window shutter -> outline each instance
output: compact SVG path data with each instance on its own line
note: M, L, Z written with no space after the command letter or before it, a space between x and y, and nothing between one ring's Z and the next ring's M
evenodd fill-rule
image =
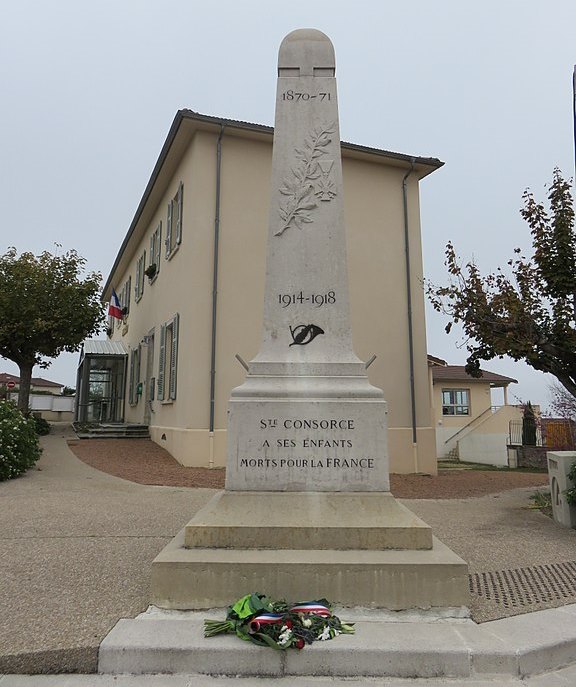
M156 273L158 273L160 269L161 248L162 242L162 222L160 222L157 231L157 235L156 250L154 258L156 265Z
M134 402L134 350L131 350L130 355L130 359L129 382L129 403L132 405Z
M166 258L168 258L171 252L171 247L172 225L172 214L173 210L172 206L172 202L169 202L168 205L167 220L167 224L165 244L166 248L165 253Z
M183 185L184 184L180 183L177 196L178 212L177 222L176 227L176 244L180 244L182 237L182 229L183 207Z
M141 281L140 292L140 296L144 295L143 294L145 281L146 258L146 250L144 250L141 261L141 273L140 277Z
M178 344L179 314L176 314L173 320L172 327L172 340L171 344L172 348L170 376L170 383L169 396L172 400L176 399L176 390L177 366Z
M160 334L159 365L157 383L157 396L158 400L164 400L164 372L166 353L166 326L161 324Z
M126 300L127 314L128 314L130 310L131 290L131 275L130 275L127 282L126 287Z
M138 403L139 399L138 392L138 386L140 382L141 357L141 344L138 345L135 367L135 373L134 378L135 376L134 389L134 403Z
M140 296L140 285L141 283L140 278L142 267L141 259L138 259L137 262L136 273L135 296L135 300L138 300Z

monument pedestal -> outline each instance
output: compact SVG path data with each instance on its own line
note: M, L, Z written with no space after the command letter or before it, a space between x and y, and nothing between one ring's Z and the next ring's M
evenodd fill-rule
M302 600L325 597L341 605L400 610L415 608L460 608L468 604L468 579L466 563L432 535L430 527L387 493L335 493L225 492L217 494L155 559L152 568L152 604L167 609L196 609L226 606L247 593L257 591L273 597Z

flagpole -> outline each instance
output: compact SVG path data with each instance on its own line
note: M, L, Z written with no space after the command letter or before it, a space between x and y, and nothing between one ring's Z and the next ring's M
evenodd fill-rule
M573 76L573 119L574 141L575 168L576 173L576 65L574 65ZM576 181L576 174L575 176L575 183Z

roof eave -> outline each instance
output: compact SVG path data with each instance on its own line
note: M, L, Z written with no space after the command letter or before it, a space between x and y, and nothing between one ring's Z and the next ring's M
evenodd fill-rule
M113 277L120 264L124 252L128 246L150 197L152 191L164 165L183 122L187 120L223 128L233 128L248 131L266 136L273 136L274 128L269 126L236 120L205 115L188 109L182 109L177 112L162 148L128 231L121 245L102 291L101 301L105 302L109 300L111 291ZM443 166L444 162L436 158L414 156L383 150L346 142L341 142L343 151L360 156L381 157L393 161L400 166L414 169L418 174L418 178L421 179Z

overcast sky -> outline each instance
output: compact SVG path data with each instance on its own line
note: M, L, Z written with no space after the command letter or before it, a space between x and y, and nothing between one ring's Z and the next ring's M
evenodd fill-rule
M134 214L176 111L184 107L207 114L273 125L277 53L282 37L295 28L314 27L330 36L336 48L341 134L344 140L403 153L441 158L447 165L421 182L421 209L425 275L437 283L445 281L444 246L451 239L464 259L473 257L484 272L505 264L516 246L530 249L529 233L519 214L522 191L528 186L543 200L555 165L572 178L574 171L572 72L576 57L576 1L485 0L474 3L461 0L415 0L411 2L320 0L221 0L217 3L179 0L2 1L0 38L0 203L3 213L0 252L14 244L19 252L76 248L106 278ZM495 360L484 367L520 380L509 389L519 398L546 405L548 378L517 362ZM428 309L428 352L461 365L467 357L458 331L447 337L442 317ZM74 386L77 355L64 355L39 375ZM18 372L12 363L0 359L0 371Z

